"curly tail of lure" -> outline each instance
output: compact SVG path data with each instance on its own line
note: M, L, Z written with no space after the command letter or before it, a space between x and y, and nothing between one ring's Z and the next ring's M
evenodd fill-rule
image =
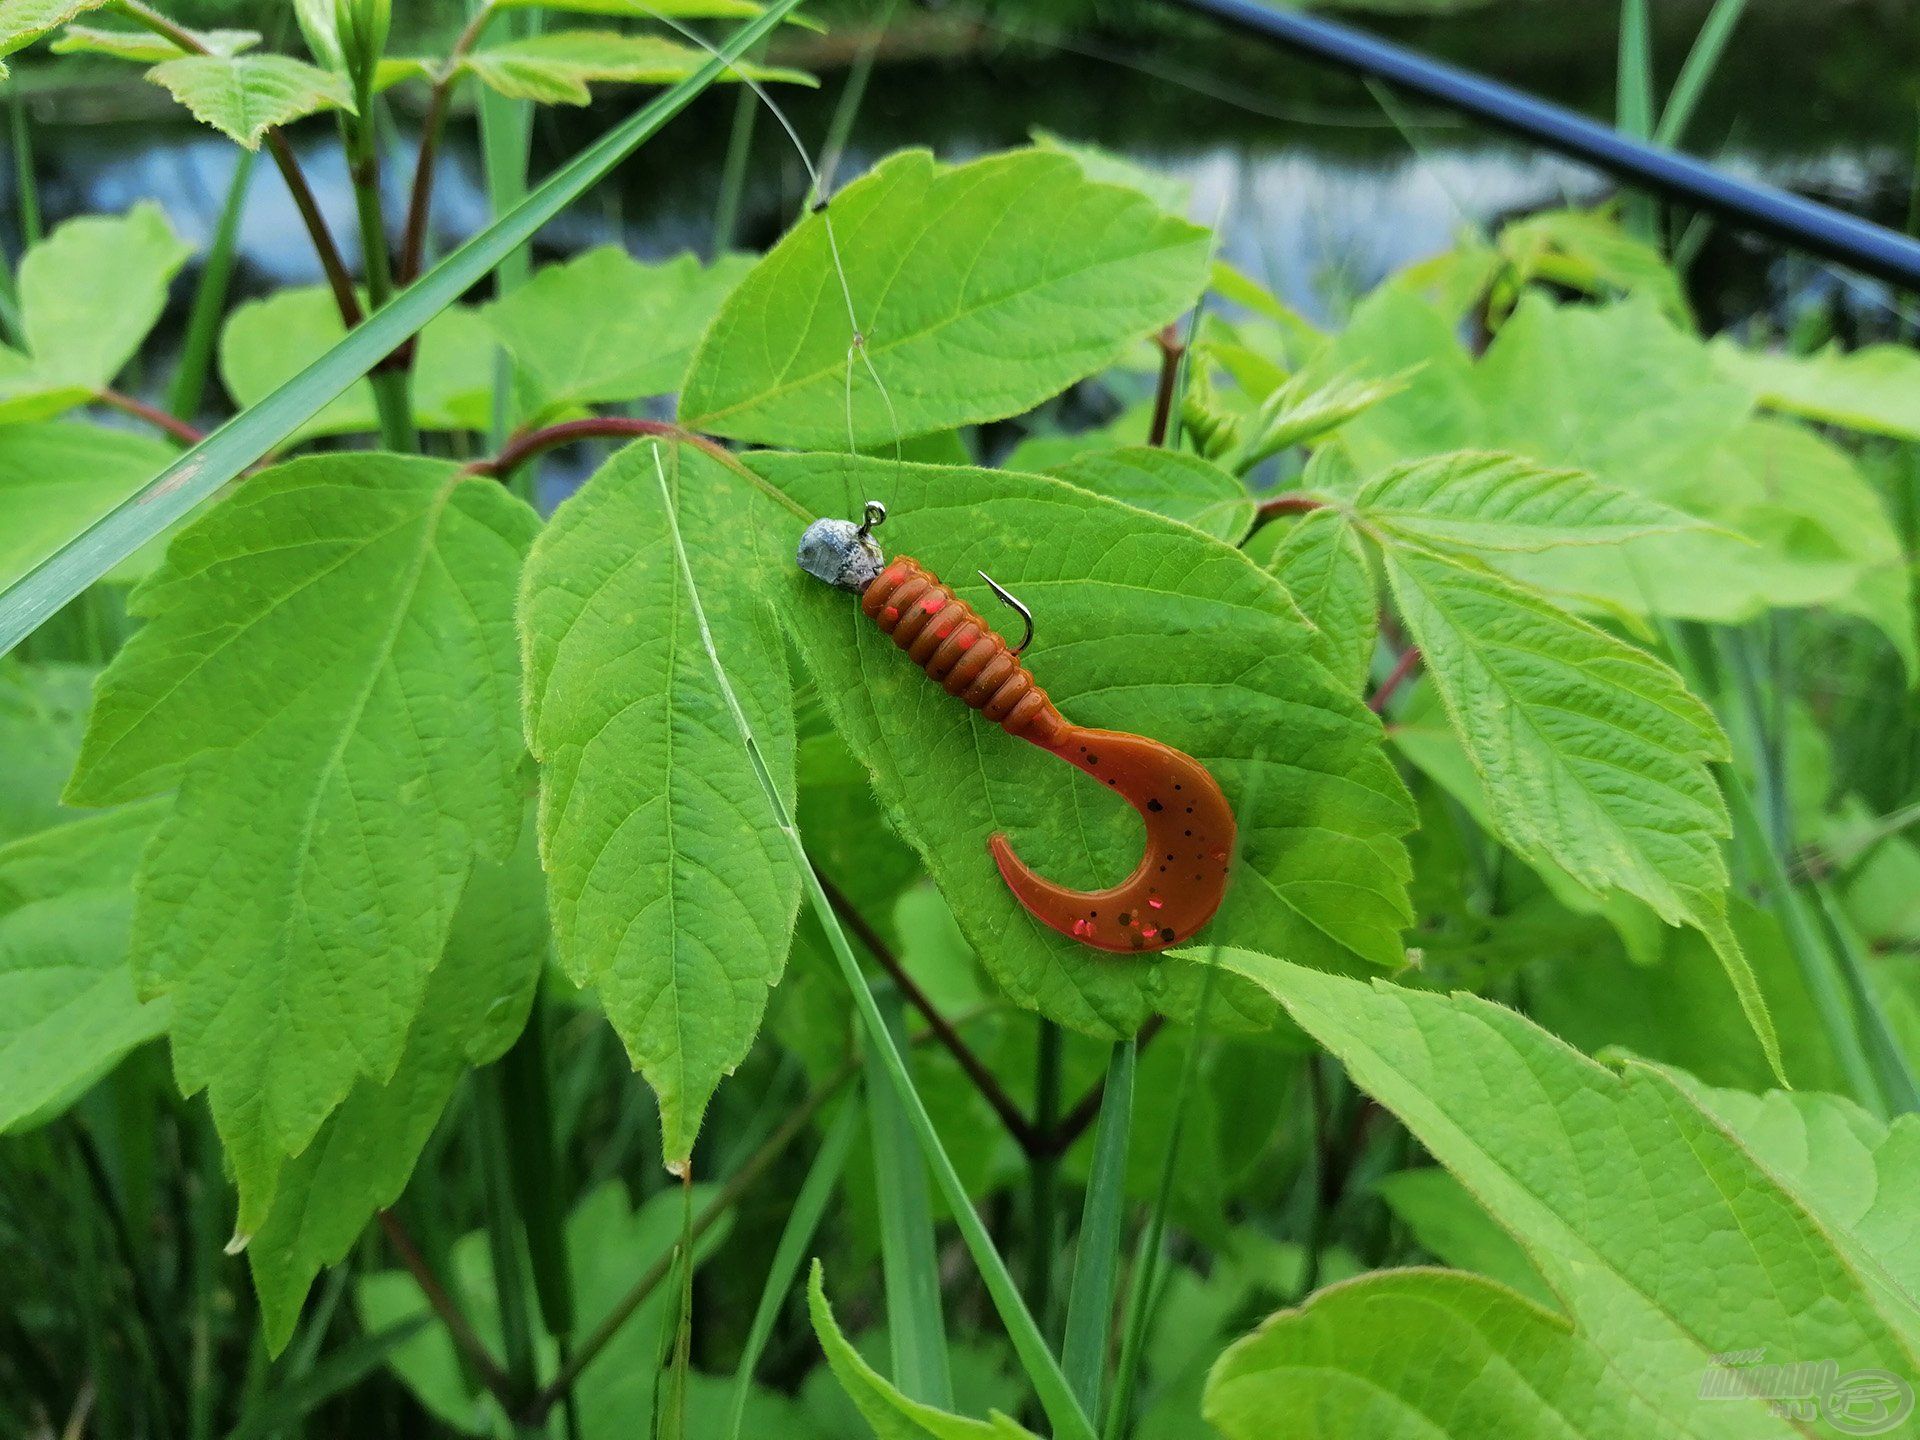
M1064 718L1018 657L1027 642L1012 647L964 601L911 557L885 560L869 532L885 519L884 507L869 501L864 525L836 520L815 521L802 538L797 559L807 573L860 596L861 610L943 689L1016 736L1066 760L1128 800L1146 822L1146 853L1130 878L1098 893L1071 890L1037 875L1016 856L1004 834L993 834L988 845L1004 879L1023 907L1053 929L1098 949L1126 953L1158 950L1188 940L1212 918L1224 896L1236 830L1232 809L1211 774L1193 757L1142 735L1076 726ZM998 594L1025 615L1023 608L989 579Z

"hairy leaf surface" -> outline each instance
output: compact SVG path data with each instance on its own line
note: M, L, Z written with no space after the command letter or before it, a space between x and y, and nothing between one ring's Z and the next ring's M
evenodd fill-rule
M535 516L493 482L463 479L450 462L345 453L299 460L253 480L175 539L161 568L134 593L133 610L149 620L106 670L70 795L79 804L107 804L179 786L178 799L141 864L134 928L135 970L143 993L172 998L175 1073L188 1094L205 1087L242 1188L241 1233L257 1228L283 1157L301 1152L359 1079L392 1077L476 854L504 855L517 828L524 790L511 603Z
M287 56L240 54L236 55L194 55L166 61L147 72L147 78L164 87L199 120L250 149L258 149L266 130L324 110L356 108L346 78Z
M871 445L1019 413L1121 358L1128 346L1173 319L1196 300L1205 279L1207 232L1164 213L1140 192L1092 182L1067 155L1023 150L950 167L912 150L889 159L788 233L731 295L695 357L683 394L682 418L698 429L766 443L825 446Z
M1384 550L1389 584L1453 726L1486 787L1497 832L1525 858L1560 866L1599 896L1620 889L1644 901L1669 923L1694 925L1713 942L1777 1071L1781 1062L1764 1000L1726 917L1727 869L1720 842L1731 831L1725 806L1706 762L1727 757L1726 741L1711 713L1667 665L1472 561L1400 544Z
M16 52L78 15L106 4L106 0L7 0L0 7L0 58ZM8 67L0 61L0 79L8 76Z
M706 644L709 637L784 799L792 806L795 764L791 690L780 632L760 592L760 578L790 564L791 545L773 531L776 511L736 469L697 448L645 442L623 450L561 509L535 546L519 612L527 680L526 735L542 766L540 834L560 955L575 980L593 986L635 1064L659 1096L668 1162L687 1159L711 1093L748 1051L787 951L799 898L799 878L727 703Z
M983 566L1035 611L1038 637L1024 659L1068 717L1078 724L1146 733L1204 762L1237 808L1243 856L1237 883L1208 939L1258 938L1312 963L1342 970L1401 965L1410 804L1381 747L1378 721L1312 658L1309 629L1277 583L1239 552L1193 530L1039 476L823 456L754 456L755 467L814 514L857 514L863 498L884 495L893 513L881 535L889 554L914 555L993 622L1001 607L974 572ZM1096 953L1045 927L1013 902L986 848L987 836L1004 830L1020 855L1043 874L1077 888L1102 888L1129 874L1141 857L1138 815L1089 779L979 717L926 678L859 609L855 600L800 573L787 558L797 521L781 558L787 590L780 600L830 716L869 771L895 828L920 850L982 961L1012 998L1076 1029L1108 1037L1131 1033L1156 1008L1192 999L1181 970L1154 958Z
M1357 694L1365 687L1376 640L1379 616L1374 576L1358 532L1346 512L1327 506L1293 521L1278 521L1257 534L1247 551L1274 574L1315 628L1309 645L1315 655L1348 693Z
M1238 479L1196 455L1140 446L1084 454L1047 472L1094 493L1188 524L1229 544L1238 544L1252 527L1256 504Z

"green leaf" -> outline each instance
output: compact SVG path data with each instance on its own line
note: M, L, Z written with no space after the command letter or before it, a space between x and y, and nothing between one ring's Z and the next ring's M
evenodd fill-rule
M101 7L107 0L6 0L0 7L0 58L24 48L81 13ZM0 63L0 79L10 73L4 63Z
M800 878L731 716L704 641L708 635L757 737L760 755L790 807L795 783L792 701L781 635L754 579L790 568L791 544L775 531L775 511L735 468L698 449L645 442L623 450L561 508L532 551L521 599L527 738L541 765L541 839L561 960L579 983L593 986L635 1064L659 1096L667 1162L687 1159L712 1092L747 1053L787 952L799 899Z
M1760 405L1808 420L1901 439L1920 440L1920 353L1899 344L1872 345L1848 353L1833 345L1811 356L1748 350L1724 338L1711 345L1712 358L1720 373L1749 391Z
M149 30L111 29L74 24L67 27L49 48L55 53L97 55L151 65L192 53L168 37ZM218 29L192 32L205 49L219 56L233 56L257 46L263 40L259 32L237 29Z
M13 660L0 660L0 754L6 757L7 783L0 787L0 844L26 836L76 818L75 812L60 805L60 795L80 747L96 671L90 667L74 664L25 665Z
M175 451L149 436L69 421L0 425L0 585L12 585L43 563L74 536L131 495L166 466Z
M1726 741L1708 708L1688 692L1672 668L1470 560L1391 544L1385 550L1385 570L1397 604L1462 743L1487 788L1497 831L1524 858L1559 865L1599 896L1620 889L1646 902L1668 923L1694 925L1715 944L1776 1072L1781 1064L1767 1008L1725 916L1726 866L1720 843L1731 823L1706 762L1727 757Z
M25 421L57 413L110 383L133 357L164 311L170 283L191 251L173 232L162 209L151 202L140 202L118 217L86 216L64 223L24 255L17 278L25 355L0 348L0 420Z
M1175 318L1195 301L1205 280L1207 232L1169 216L1139 192L1093 182L1065 155L1021 150L950 167L912 150L889 159L790 232L734 290L695 357L680 407L686 424L739 439L792 445L865 446L1017 414L1120 359L1131 344Z
M754 467L813 513L855 515L864 497L884 496L892 511L884 536L890 553L915 555L988 618L1002 608L973 572L983 564L1040 617L1026 663L1073 722L1150 734L1201 760L1240 807L1241 872L1225 911L1204 936L1227 943L1257 937L1315 964L1347 970L1402 965L1409 802L1381 747L1378 720L1338 688L1309 654L1309 630L1276 582L1237 551L1196 531L1040 476L828 456L754 456ZM1156 958L1095 953L1033 920L1008 894L984 842L999 829L1038 871L1076 888L1111 884L1138 864L1141 829L1134 811L1070 768L965 709L904 657L846 594L824 587L786 563L787 590L778 597L830 717L870 772L893 827L920 851L982 962L1011 998L1075 1029L1109 1039L1130 1035L1156 1007L1191 1005L1193 979ZM1221 992L1213 1013L1225 1019L1235 998ZM1243 812L1257 790L1258 814Z
M607 82L657 85L673 83L699 71L709 58L705 52L651 35L600 31L562 31L538 34L492 46L463 58L460 68L505 97L537 103L586 105L591 99L589 84ZM742 63L721 78L736 81L742 74L757 81L814 85L811 77L798 71Z
M159 805L147 803L60 826L0 848L0 1133L30 1128L55 1117L136 1046L165 1031L168 1010L165 1002L140 1004L127 963L134 866L159 817Z
M345 452L298 461L256 478L181 534L131 604L148 621L106 670L70 795L77 804L107 804L179 786L179 798L142 862L135 922L135 969L143 993L172 997L175 1073L187 1094L205 1087L241 1187L240 1233L258 1229L282 1158L300 1153L359 1079L392 1077L476 854L505 855L518 825L523 787L511 606L521 560L535 530L534 514L492 482L464 479L450 462Z
M346 335L332 291L318 286L283 290L238 307L229 318L220 340L219 359L222 380L237 407L251 407L297 376ZM493 338L474 310L452 305L429 322L420 333L412 382L414 421L425 429L486 431L492 422ZM373 433L380 428L372 385L360 380L299 429L294 439L353 433Z
M1284 1314L1221 1360L1209 1391L1208 1416L1231 1436L1264 1435L1254 1415L1331 1413L1328 1434L1422 1435L1547 1434L1539 1418L1557 1409L1562 1432L1607 1438L1683 1434L1743 1440L1808 1433L1747 1399L1701 1404L1702 1385L1721 1354L1761 1348L1777 1362L1834 1361L1839 1374L1874 1368L1911 1376L1920 1362L1920 1314L1913 1301L1913 1146L1920 1122L1909 1116L1890 1129L1833 1097L1760 1101L1699 1093L1690 1080L1636 1061L1614 1071L1585 1058L1510 1011L1481 999L1356 983L1238 950L1219 957L1229 971L1259 981L1513 1234L1566 1310L1566 1319L1528 1308L1518 1317L1508 1291L1462 1277L1444 1282L1390 1274L1325 1293L1303 1312ZM1311 1336L1313 1313L1412 1285L1418 1304L1383 1306L1330 1340ZM1485 1340L1448 1320L1433 1285L1506 1311ZM1755 1134L1752 1110L1810 1109L1832 1138L1811 1152L1790 1126Z
M539 400L531 424L575 406L624 402L678 390L695 344L725 297L752 265L750 257L728 255L706 268L690 253L654 266L635 260L617 247L606 246L538 272L533 279L483 311L483 317L531 385Z
M840 1330L824 1294L822 1267L817 1259L811 1270L808 1289L809 1314L834 1376L879 1440L1038 1440L1031 1433L998 1411L987 1421L970 1420L909 1399L867 1363Z
M166 61L147 72L148 79L164 87L199 120L250 149L258 149L263 135L270 128L328 109L355 110L351 88L346 78L284 55L189 56Z
M1538 551L1574 545L1616 546L1648 536L1702 528L1701 520L1650 498L1600 482L1583 472L1548 469L1508 455L1463 451L1392 467L1361 486L1351 503L1367 524L1420 544L1481 552Z
M1366 684L1375 647L1378 624L1377 586L1365 549L1350 515L1342 509L1326 505L1292 522L1276 522L1257 534L1247 551L1277 578L1315 628L1309 642L1310 650L1349 694L1359 694Z
M1235 476L1194 455L1141 446L1087 453L1046 472L1094 493L1185 523L1229 544L1237 545L1251 529L1256 509L1255 502Z
M530 822L518 848L505 864L479 859L453 918L444 956L433 971L397 1067L389 1080L360 1079L306 1149L284 1163L269 1212L246 1248L270 1352L278 1354L292 1337L307 1290L321 1269L343 1260L371 1216L398 1200L432 1131L465 1071L500 1058L525 1024L549 943L544 888Z

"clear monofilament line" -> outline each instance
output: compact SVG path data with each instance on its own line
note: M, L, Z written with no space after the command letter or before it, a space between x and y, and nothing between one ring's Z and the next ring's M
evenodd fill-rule
M785 132L809 178L810 188L804 211L819 214L850 327L846 388L846 402L849 450L858 451L853 414L853 357L857 352L888 414L896 462L903 457L899 419L892 397L868 350L829 207L831 198L821 169L788 114L760 83L738 63L727 61L728 70L755 95ZM694 29L644 3L637 8L713 56L724 59L719 50Z

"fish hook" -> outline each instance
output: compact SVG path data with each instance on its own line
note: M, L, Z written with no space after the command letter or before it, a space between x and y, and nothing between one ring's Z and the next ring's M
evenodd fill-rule
M987 843L1001 875L1020 904L1044 924L1089 946L1120 953L1153 951L1188 940L1212 918L1224 897L1237 826L1230 804L1209 771L1191 756L1141 734L1079 727L1066 720L1018 658L1034 636L1029 609L983 571L981 577L1001 600L1022 616L1027 629L1019 647L1011 646L935 576L907 556L886 561L871 536L878 502L867 502L867 525L838 520L816 520L801 538L797 560L810 575L859 595L862 611L941 687L1014 735L1065 760L1127 799L1144 821L1147 843L1141 862L1126 880L1104 891L1074 891L1038 875L1016 855L1004 834L994 834Z

